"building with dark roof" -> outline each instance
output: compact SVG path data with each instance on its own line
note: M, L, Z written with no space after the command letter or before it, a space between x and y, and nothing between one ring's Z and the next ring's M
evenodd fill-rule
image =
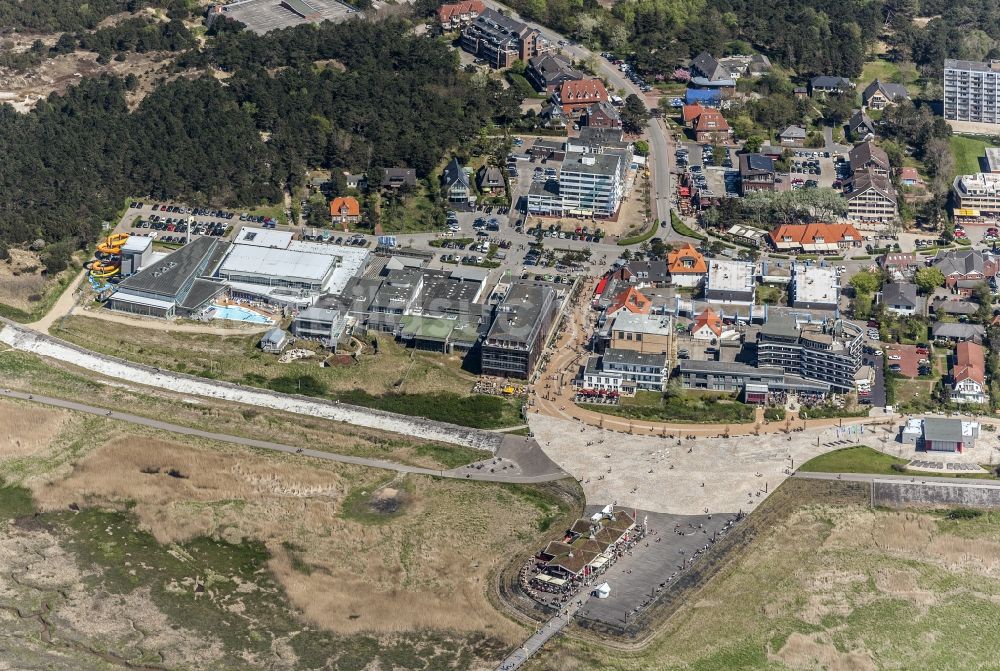
M550 286L542 283L514 282L506 295L493 311L492 322L481 348L481 374L502 377L526 379L531 376L557 315L556 291Z
M1000 59L983 62L945 59L943 71L943 113L946 120L994 124L1000 124Z
M897 195L889 177L871 173L866 170L860 170L844 184L843 196L847 201L847 218L853 221L884 223L894 221L898 216Z
M958 419L944 418L923 418L922 449L928 451L962 452L966 449L975 447L975 440L979 434L979 423Z
M883 287L881 301L887 310L896 314L909 315L915 314L918 310L920 303L916 285L911 283L897 283L888 283Z
M885 177L889 177L890 171L890 163L886 151L871 141L865 141L854 146L850 151L848 157L852 173L861 170L866 170L874 174Z
M226 246L216 239L206 236L198 238L122 281L106 303L108 308L139 315L169 318L194 315L202 311L217 297L225 291L226 284L209 278L225 252Z
M540 92L551 94L555 93L563 82L567 81L584 79L586 75L573 67L569 60L561 55L547 53L529 59L526 77L535 89Z
M382 188L395 189L405 187L415 187L417 183L417 179L415 170L411 168L384 168L383 173Z
M775 191L775 180L776 174L774 162L771 158L760 154L739 154L739 175L741 195L745 195L754 191Z
M468 174L457 158L453 158L444 169L441 180L442 188L449 203L460 205L468 205L474 198Z
M823 397L831 392L830 385L819 381L809 380L797 375L787 373L778 367L758 367L736 362L683 359L678 362L678 375L684 388L722 393L742 394L747 403L763 403L768 401L773 393L790 393L809 394Z
M460 40L461 47L466 51L485 61L493 68L507 68L517 60L528 61L534 57L551 51L553 47L538 31L491 8L483 10L463 31Z
M862 106L869 109L880 110L898 103L899 101L907 99L909 96L906 86L899 84L881 82L878 78L867 86L862 93Z
M849 80L843 77L835 76L818 76L810 80L810 91L813 96L824 96L830 94L848 93L854 89L854 84Z
M876 135L876 128L873 120L864 109L854 111L848 121L848 130L851 136L855 139L862 139L870 135Z
M633 350L609 348L602 355L589 357L580 382L582 388L617 392L631 395L637 390L663 392L668 378L668 358L666 353L644 353Z
M828 384L835 391L846 393L855 390L855 377L862 364L863 331L860 327L847 321L836 319L827 320L821 324L798 324L794 317L783 315L772 316L761 328L757 337L757 365L763 367L775 367L789 373Z

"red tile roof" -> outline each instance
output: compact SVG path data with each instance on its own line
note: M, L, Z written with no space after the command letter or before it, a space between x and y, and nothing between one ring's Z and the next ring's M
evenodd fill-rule
M619 294L614 303L609 309L609 314L613 314L623 308L632 313L639 314L649 314L651 307L651 300L634 287L631 287Z
M803 245L816 244L817 238L822 239L825 244L835 244L848 239L853 242L858 242L862 240L862 236L852 224L833 224L815 223L813 224L790 224L782 225L770 232L770 237L775 244L781 243L796 242Z
M598 79L584 79L580 80L569 80L562 83L559 92L559 99L564 104L577 104L603 102L609 99L608 93L602 81Z
M985 387L985 363L984 350L981 345L968 341L964 341L956 344L955 357L955 362L952 368L952 375L955 383L970 379Z
M707 273L707 265L702 254L689 243L685 243L684 245L668 253L667 262L670 274L703 274Z
M708 109L702 112L696 119L694 128L696 132L725 131L729 130L728 123L721 113L715 110Z
M360 206L357 200L352 197L337 197L331 201L330 206L331 216L335 217L342 216L360 216Z
M688 105L684 105L682 112L683 122L686 124L691 122L696 119L699 115L707 109L700 104L692 104Z
M462 2L442 5L437 11L438 18L440 22L449 22L454 16L466 14L473 14L477 16L485 10L485 6L481 0L469 0Z
M706 307L704 311L697 317L692 328L692 332L696 331L707 325L717 337L722 334L723 321L711 307Z

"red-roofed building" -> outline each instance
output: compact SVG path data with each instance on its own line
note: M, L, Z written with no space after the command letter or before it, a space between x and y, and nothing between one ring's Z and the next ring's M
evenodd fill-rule
M695 121L701 113L708 109L700 104L689 104L682 107L682 117L683 125L688 128L692 128Z
M835 224L816 223L812 224L793 224L781 225L768 234L775 249L782 252L833 253L852 247L860 247L862 243L862 236L852 224Z
M613 303L608 309L606 315L609 318L614 316L623 310L635 314L649 314L652 306L651 300L634 287L629 287L618 295Z
M899 174L900 183L904 186L922 186L923 183L916 168L910 167L904 167L900 169Z
M567 80L561 84L554 101L562 107L564 113L569 117L576 119L591 106L608 101L609 95L602 81L598 79Z
M685 243L681 246L669 252L667 258L667 265L671 283L680 286L694 287L699 285L707 274L708 269L703 255L689 243Z
M704 311L698 315L691 328L691 334L694 339L701 340L711 340L719 338L723 331L723 322L721 318L711 307L706 307Z
M982 346L970 341L963 341L956 345L951 371L952 385L950 400L957 403L966 403L985 404L988 400L985 376L985 363L984 350Z
M361 215L359 202L355 198L349 197L338 197L333 199L330 204L331 220L334 225L341 224L356 223L361 220Z
M695 140L700 143L724 143L728 142L732 132L726 120L721 113L716 110L710 109L706 109L695 119L693 127Z
M437 17L440 25L443 30L450 30L462 27L469 24L485 10L485 6L481 0L468 0L464 2L445 4L438 8L437 13Z

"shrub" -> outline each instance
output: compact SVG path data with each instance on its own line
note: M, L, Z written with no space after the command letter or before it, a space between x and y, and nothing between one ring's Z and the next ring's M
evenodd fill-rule
M954 520L961 520L974 519L981 516L982 512L978 510L967 508L955 508L948 513L947 518Z

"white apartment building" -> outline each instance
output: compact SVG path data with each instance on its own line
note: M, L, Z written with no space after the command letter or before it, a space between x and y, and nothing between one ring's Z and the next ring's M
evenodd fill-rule
M981 62L946 59L944 63L943 86L944 98L943 102L944 118L950 120L984 123L1000 124L1000 60Z
M600 217L611 217L617 212L625 193L625 178L627 171L624 154L616 152L596 153L568 152L559 172L557 185L551 180L544 185L533 185L528 197L528 210L529 214L544 215Z
M955 178L953 185L953 189L956 199L956 209L975 210L978 217L983 213L1000 213L1000 174L982 173L967 175L961 175Z
M894 221L898 216L897 199L893 186L888 178L862 170L857 173L846 185L843 194L847 200L848 210L848 219L855 222L871 222L884 223Z

